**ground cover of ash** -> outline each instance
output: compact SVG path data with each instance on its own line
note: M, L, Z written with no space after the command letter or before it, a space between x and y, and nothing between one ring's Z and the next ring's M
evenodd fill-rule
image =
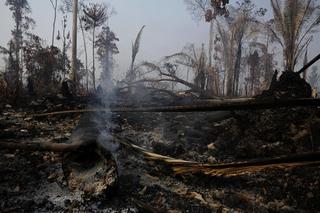
M186 160L207 163L224 163L314 151L319 151L320 141L320 116L318 109L298 108L291 109L279 109L242 112L165 113L150 113L122 114L120 118L122 130L120 134L131 138L138 145L156 153ZM219 177L213 178L197 175L180 177L167 175L161 166L154 164L153 171L148 171L155 180L153 185L159 186L183 197L187 203L193 200L200 201L200 209L206 207L213 211L266 212L303 212L318 211L320 207L319 167L296 168L288 170L284 169L270 169L259 173L227 178ZM151 196L144 201L156 206L158 200ZM188 207L185 203L182 209L176 203L168 208L181 210ZM171 194L162 196L170 200ZM168 204L168 200L164 200L164 206Z
M146 212L153 212L280 212L301 212L320 211L320 198L319 167L307 167L288 170L276 169L235 177L207 177L203 175L193 175L177 176L165 165L147 162L139 155L121 145L115 153L119 169L119 185L117 190L103 197L93 199L69 190L63 172L63 158L61 154L34 152L1 150L0 161L0 212ZM320 134L320 117L318 109L293 108L295 109L283 109L240 112L170 113L121 113L112 115L112 123L108 125L112 134L124 137L128 137L138 145L156 153L186 160L209 163L221 163L319 150ZM32 140L39 141L54 139L57 143L67 140L80 118L78 114L31 119L28 114L42 112L47 108L14 108L7 106L0 116L1 139ZM50 111L61 110L69 106L52 103ZM81 106L70 106L70 108L84 108Z

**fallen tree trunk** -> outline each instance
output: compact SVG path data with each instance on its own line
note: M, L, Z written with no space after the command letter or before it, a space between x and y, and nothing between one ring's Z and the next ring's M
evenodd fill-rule
M311 106L315 107L320 106L320 99L310 98L302 98L298 99L277 99L279 100L271 99L263 99L259 100L253 99L235 99L223 100L215 101L217 100L199 102L195 104L182 105L178 106L169 106L147 107L149 106L132 108L126 107L97 108L95 109L71 110L46 113L36 114L32 115L33 117L37 117L59 115L75 113L94 112L104 112L108 113L117 112L190 112L213 111L238 110L254 110L274 108L288 107Z

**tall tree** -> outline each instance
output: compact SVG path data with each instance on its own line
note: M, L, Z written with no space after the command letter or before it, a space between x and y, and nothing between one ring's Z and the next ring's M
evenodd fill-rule
M209 67L206 74L208 76L207 81L207 85L208 89L212 90L213 93L218 94L219 92L219 75L216 69L212 66L214 39L213 40L214 34L214 21L217 16L221 16L223 15L227 17L229 12L225 6L230 2L227 0L210 0L212 1L204 0L184 0L187 7L193 17L197 22L204 18L208 22L210 23L209 35L208 54Z
M82 18L79 18L81 32L82 34L82 38L84 50L85 58L85 69L86 85L86 90L88 94L89 91L89 76L90 72L89 74L88 63L88 55L87 46L86 35L84 27L84 24ZM81 8L83 8L83 4L80 4Z
M254 52L250 54L247 60L247 62L250 68L250 76L248 80L249 80L250 89L248 90L252 93L250 94L253 95L255 94L256 86L259 85L260 71L260 60L261 60L259 55L256 49Z
M96 76L95 75L95 49L96 29L101 26L107 21L108 17L108 9L106 5L102 4L95 3L91 3L87 6L84 6L83 13L84 11L84 16L82 17L85 24L85 29L87 30L91 30L92 32L92 61L93 59L92 73L93 85L94 89L96 89L96 85L95 80Z
M61 81L61 77L66 74L66 70L69 70L69 61L66 55L63 54L58 48L53 46L49 47L43 46L43 41L37 36L32 34L28 34L26 38L25 43L23 50L24 55L26 63L26 73L28 77L28 83L29 91L32 91L39 95L43 95L54 92L58 92L59 84Z
M89 90L89 78L90 72L88 68L88 60L87 41L86 33L84 26L84 22L82 18L84 16L83 11L85 3L88 0L81 0L79 1L78 14L78 19L82 35L82 39L83 43L85 58L85 73L86 81L85 81L87 93ZM72 12L73 4L73 0L61 0L60 11L64 14L68 12Z
M67 77L65 75L69 72L67 64L67 51L70 47L71 42L70 37L70 32L67 32L67 15L64 15L62 21L62 33L60 36L60 31L58 31L58 34L56 38L58 40L62 39L62 46L63 62L62 60L63 67L63 71L64 75L63 78Z
M252 48L255 50L259 50L259 52L261 52L260 60L261 62L261 68L260 68L263 73L261 72L263 78L263 82L261 87L262 89L266 89L269 88L274 72L274 67L276 64L276 62L274 58L274 53L270 53L269 50L269 44L271 40L271 38L267 33L266 41L256 42L251 42L250 44L250 48Z
M23 32L29 29L30 25L34 23L33 19L28 16L31 12L31 9L27 0L6 0L5 4L7 5L12 12L12 16L14 20L14 24L15 24L13 31L12 29L13 43L13 48L15 53L14 55L14 59L16 67L14 69L15 74L12 76L14 76L14 80L16 87L16 94L14 95L18 95L19 93L22 81L22 67L21 56L20 58L23 42Z
M237 3L237 6L233 12L229 17L223 20L217 21L217 30L222 46L222 58L224 62L225 75L224 79L225 95L230 96L234 96L238 95L239 89L240 76L241 66L241 61L243 57L243 47L244 41L249 40L251 36L256 34L257 30L257 17L264 16L266 10L262 8L256 8L256 4L253 4L251 0L244 0Z
M285 62L285 70L293 72L298 60L306 46L310 43L312 38L311 34L314 33L315 28L319 26L320 22L320 18L319 13L320 8L316 4L316 0L270 0L273 11L274 18L267 24L268 28L272 33L277 42L282 46L283 50L283 55Z
M108 26L103 26L101 32L98 34L96 44L97 50L97 54L98 54L102 69L101 75L102 85L107 88L104 89L110 89L112 86L112 77L113 59L113 55L119 53L118 46L117 48L116 42L119 41L114 32L112 32Z
M71 70L71 74L70 78L74 83L76 87L77 84L77 75L76 71L77 63L77 28L78 10L78 0L73 0L73 22L72 27L73 25L72 34L72 53Z

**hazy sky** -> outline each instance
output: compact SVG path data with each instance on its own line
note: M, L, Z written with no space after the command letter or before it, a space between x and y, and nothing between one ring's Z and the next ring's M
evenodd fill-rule
M116 14L110 19L109 23L111 28L116 34L120 40L118 44L120 54L115 57L118 65L115 71L115 76L120 77L127 71L130 63L132 42L141 27L146 25L141 42L140 51L137 58L138 62L142 60L157 61L164 56L180 51L187 43L194 43L199 46L208 41L208 35L209 25L203 21L198 23L194 21L187 10L183 0L106 0L99 1L110 4L116 10ZM36 22L36 26L34 32L47 41L47 45L51 43L52 23L53 12L49 0L28 0L32 9L32 16ZM1 0L0 7L0 24L1 28L0 35L0 45L6 46L10 36L13 25L10 10L4 5L5 0ZM269 1L262 1L260 0L255 2L258 7L270 8ZM61 14L58 15L57 29L61 29ZM83 49L81 38L78 42L80 55ZM310 57L317 53L315 47L310 53ZM56 45L60 45L57 41ZM312 46L317 47L317 45Z

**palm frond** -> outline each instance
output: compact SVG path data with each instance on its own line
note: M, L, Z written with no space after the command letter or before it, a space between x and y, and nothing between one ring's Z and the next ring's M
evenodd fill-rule
M0 53L3 54L9 54L10 51L6 48L1 46L0 47Z
M180 175L185 174L194 174L201 173L210 176L233 176L254 173L263 171L267 169L285 169L298 167L305 166L316 166L320 165L320 152L307 153L271 158L258 160L254 160L234 163L218 164L205 164L192 161L188 161L158 154L149 151L139 146L135 145L131 139L127 138L123 138L115 137L114 139L123 145L135 151L139 154L141 154L148 160L153 161L162 162L170 166L173 172Z
M169 60L174 59L177 61L175 62L183 61L184 64L195 64L196 62L195 58L192 57L188 54L184 52L180 52L167 56L165 56L164 60Z
M135 41L132 46L132 64L133 64L137 55L139 51L140 43L143 31L143 30L145 27L145 25L143 25L136 37Z
M153 63L149 62L143 62L138 66L141 67L145 67L153 71L157 71L161 72L161 70L160 66L157 65Z

